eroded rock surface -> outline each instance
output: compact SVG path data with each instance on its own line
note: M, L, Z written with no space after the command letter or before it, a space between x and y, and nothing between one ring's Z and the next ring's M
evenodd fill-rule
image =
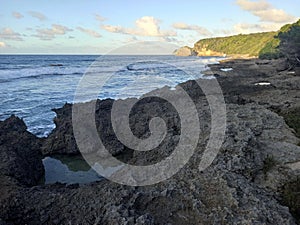
M40 149L42 140L38 138L29 132L28 131L24 121L14 116L12 116L4 121L0 121L0 159L1 157L0 166L0 172L1 176L7 176L12 178L22 185L31 186L37 184L44 172L41 158Z
M107 180L81 186L57 184L28 187L23 186L16 182L9 183L16 190L3 201L0 213L1 222L9 224L246 224L296 224L296 220L291 214L288 207L282 204L282 186L300 175L300 153L299 140L292 129L285 123L284 118L277 114L284 110L290 110L299 106L299 74L279 69L276 62L252 60L248 61L236 61L212 66L211 73L216 75L223 90L227 109L227 128L224 142L212 165L200 173L198 166L210 134L210 110L204 94L193 80L180 84L194 100L199 115L201 130L200 140L194 154L186 166L170 179L151 186L133 187L117 184ZM158 149L145 154L139 153L125 147L116 140L108 123L112 100L97 101L96 120L98 131L102 131L112 154L125 162L140 165L154 162L169 155L176 143L176 139L169 139ZM178 118L165 102L145 101L132 111L131 122L133 132L139 137L148 137L149 115L154 116L158 113L167 120L169 134L173 137L179 136ZM61 109L57 109L56 128L50 135L40 148L44 154L60 153L73 154L78 151L73 135L71 120L71 105L66 105ZM18 148L11 148L1 144L1 153L10 152L14 155ZM14 173L2 176L3 184L8 184L14 177ZM24 146L23 139L19 138L14 141L14 146ZM260 82L270 82L271 86L254 85ZM232 71L224 72L219 69L223 67L231 67ZM8 133L1 130L1 140ZM14 125L10 125L8 129L14 131ZM14 163L19 157L9 159ZM1 124L10 124L9 119ZM166 87L165 91L173 92ZM32 143L38 143L37 139ZM35 149L34 145L29 149Z

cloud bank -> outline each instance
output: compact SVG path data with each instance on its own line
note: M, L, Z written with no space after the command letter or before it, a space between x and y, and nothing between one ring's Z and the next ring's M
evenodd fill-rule
M14 31L10 28L6 27L8 28L3 28L0 32L0 38L2 39L9 40L18 41L22 41L23 39L22 40L22 36L21 34Z
M29 11L28 13L33 17L41 21L43 21L47 19L47 17L43 14L39 12L35 11Z
M17 12L12 12L12 16L17 19L20 19L24 17L21 13Z
M102 37L101 34L100 34L97 32L91 29L81 28L83 27L77 27L77 31L78 30L82 32L87 34L92 37L98 38Z
M181 22L177 22L179 23L175 23L171 26L173 26L173 28L181 30L186 30L195 31L199 34L203 36L209 36L213 34L207 29L203 27L196 25L189 25L185 23Z
M283 10L274 8L271 4L264 0L255 1L245 0L236 0L236 4L244 10L249 12L254 15L260 18L260 21L265 22L283 23L287 23L295 21L296 19L294 16L290 15Z
M160 20L150 16L145 16L140 18L135 21L135 27L133 28L126 28L121 26L105 25L102 26L103 29L109 32L116 33L124 34L141 36L156 37L164 37L175 36L178 34L174 31L170 30L161 30L159 24L160 24Z
M50 40L54 39L57 35L63 35L70 31L72 31L73 30L65 26L57 24L52 24L52 27L48 29L37 29L36 32L38 32L34 35L33 36L37 37L42 40Z
M4 42L0 42L0 48L5 47L6 47L6 44Z

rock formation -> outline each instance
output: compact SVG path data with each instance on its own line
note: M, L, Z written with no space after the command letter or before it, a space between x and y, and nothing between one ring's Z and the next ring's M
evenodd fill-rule
M124 186L105 180L81 186L60 184L44 185L36 185L37 178L42 174L41 161L37 148L44 154L62 153L73 154L78 152L73 134L71 119L72 105L66 104L63 108L54 110L58 114L55 119L56 127L46 140L38 139L26 131L26 127L20 119L12 117L0 123L1 182L6 194L1 196L0 224L169 224L297 224L291 213L297 212L286 200L283 191L288 183L296 181L300 173L300 154L299 139L295 136L295 132L285 122L284 114L299 107L300 74L284 70L278 66L279 61L241 60L211 65L211 71L206 74L216 76L222 88L227 106L227 127L225 140L217 156L210 167L200 173L198 166L210 134L210 110L204 94L195 81L190 81L180 84L194 101L201 120L201 137L194 154L186 166L171 178L154 185L139 187ZM128 149L118 142L112 132L109 122L110 110L113 100L96 101L96 122L98 130L113 155L126 162L139 165L147 162L152 163L169 155L176 143L176 138L166 140L159 150L143 154ZM169 132L175 137L180 135L177 115L165 101L149 99L136 105L131 114L132 131L139 137L147 137L148 133L149 117L159 114L167 123ZM258 82L271 82L266 86L254 85ZM233 70L225 72L220 68L232 68ZM162 90L173 94L170 89L166 88ZM8 172L15 167L13 173ZM293 196L291 191L288 196Z
M176 50L175 50L173 54L177 56L196 56L197 54L193 49L187 46L185 46L180 48Z

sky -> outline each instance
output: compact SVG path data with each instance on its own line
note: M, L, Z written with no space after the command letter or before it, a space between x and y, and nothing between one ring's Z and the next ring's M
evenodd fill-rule
M181 46L187 45L191 46L200 39L221 36L227 36L237 34L270 31L278 30L283 24L295 22L299 17L300 7L299 0L189 0L185 1L167 0L123 0L71 0L0 0L0 54L104 54L127 45L138 42L153 41Z

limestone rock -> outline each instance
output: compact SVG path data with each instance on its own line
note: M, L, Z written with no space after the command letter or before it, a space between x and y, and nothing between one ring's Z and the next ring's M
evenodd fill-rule
M180 48L176 50L175 50L173 54L177 56L196 56L197 54L193 49L187 46L185 46Z

